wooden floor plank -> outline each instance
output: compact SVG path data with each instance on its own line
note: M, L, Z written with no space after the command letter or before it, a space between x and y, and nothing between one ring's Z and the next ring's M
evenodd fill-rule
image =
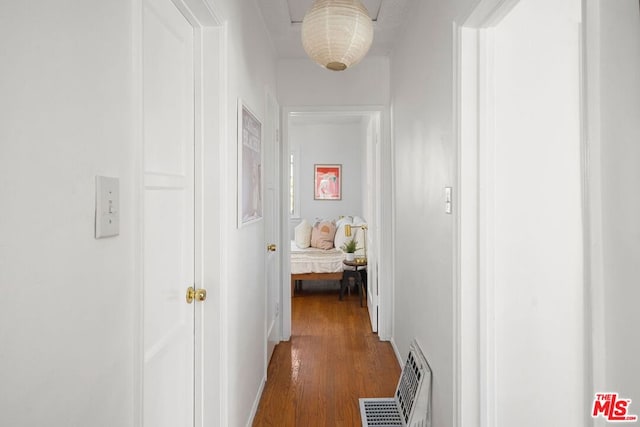
M359 397L392 397L401 372L391 345L387 342L380 342L377 335L371 332L367 309L360 306L358 294L347 296L340 302L336 291L310 290L305 289L302 294L292 299L292 340L277 345L268 368L268 378L253 425L257 426L300 427L342 427L361 426L358 402Z

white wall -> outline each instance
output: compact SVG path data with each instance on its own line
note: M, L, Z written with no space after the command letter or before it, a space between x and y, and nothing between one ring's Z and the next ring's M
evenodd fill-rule
M315 123L310 123L311 119L305 118L303 123L294 122L290 125L289 132L290 149L297 150L299 157L299 175L300 218L307 219L311 224L315 218L335 219L342 215L363 215L362 203L363 179L362 173L367 167L362 161L362 150L366 147L360 119L351 119L351 122L339 123L345 119L337 118L334 122L327 118L320 119ZM342 200L314 200L314 164L342 164Z
M137 200L133 199L135 143L132 134L132 57L130 1L71 0L60 4L46 1L4 3L0 21L1 60L0 75L0 199L0 290L0 426L134 426L133 370L134 356L135 258L133 249L137 233L135 226ZM94 240L95 175L115 176L120 178L121 228L118 237Z
M494 152L490 155L494 164L486 185L494 191L487 201L487 208L493 210L485 254L493 276L494 307L490 310L495 337L495 391L496 425L538 426L543 425L583 426L588 415L583 399L585 359L584 352L584 296L581 180L580 99L580 44L579 40L580 0L521 0L495 29L494 72Z
M433 370L433 426L453 425L454 375L453 326L453 252L452 217L444 212L444 186L453 186L456 175L454 153L456 141L452 138L453 122L453 56L454 46L452 24L455 19L470 12L476 1L471 0L441 1L412 0L408 3L407 17L391 58L391 99L395 170L395 226L394 253L395 257L393 339L403 359L407 353L410 340L417 337Z
M640 362L637 356L640 352L640 344L632 332L640 323L640 312L637 304L640 299L639 279L640 275L640 194L638 187L640 180L640 78L640 15L638 2L634 0L603 1L598 1L600 10L600 108L601 116L600 151L602 216L604 303L605 316L604 325L606 337L603 344L606 355L605 376L605 388L610 391L616 391L633 400L629 411L640 416ZM601 305L603 301L594 301Z
M15 426L134 426L137 318L136 239L139 232L135 181L137 162L133 101L134 76L131 1L117 0L109 2L71 0L62 5L45 2L5 5L0 21L2 51L0 115L0 175L3 212L0 223L0 281L4 296L0 300L0 424ZM239 95L260 117L264 117L265 86L275 93L275 57L255 2L211 1L215 11L227 22L228 64L222 73L229 77L224 95L229 120L225 141L213 135L205 147L205 177L224 179L226 190L222 196L211 194L211 187L204 183L205 209L220 209L215 221L204 217L205 260L218 252L208 249L219 246L218 236L223 233L228 243L222 252L223 280L220 284L218 272L204 267L205 285L220 299L221 314L210 312L205 321L214 339L223 339L210 349L206 378L223 381L223 391L206 395L208 425L246 425L264 380L265 331L264 256L264 223L236 230L236 100ZM120 177L121 228L119 237L94 240L95 174ZM226 169L217 175L220 152ZM224 364L213 375L211 364ZM211 408L223 410L221 421ZM214 127L205 123L206 133ZM218 383L206 389L217 390Z
M212 227L221 226L225 239L225 247L222 253L223 275L220 306L222 310L223 334L223 357L222 364L223 386L221 398L227 404L221 425L239 426L248 424L252 412L256 407L265 377L266 333L266 290L265 267L266 246L264 230L266 225L264 220L236 229L237 139L237 97L243 100L264 124L267 87L272 94L276 92L276 64L274 51L256 3L252 1L211 0L227 23L228 45L228 111L229 125L223 153L227 154L222 178L226 180L226 191L221 208L225 211L222 224L208 224Z
M380 220L382 235L378 243L381 248L380 283L381 302L379 310L380 326L379 335L381 339L390 339L391 333L390 323L392 268L391 263L392 255L391 234L392 162L388 108L390 97L390 63L388 57L366 57L353 68L342 72L334 72L321 68L308 59L282 59L277 62L278 99L284 111L308 111L303 108L298 110L294 107L315 107L327 112L333 107L347 109L360 106L373 107L381 107L381 133L380 137L382 164L380 172L381 185L379 189L383 210ZM283 301L283 319L289 317L290 301ZM283 336L287 337L290 332L290 328L286 321L283 324ZM283 282L283 293L285 288L288 284ZM283 129L285 137L288 129Z
M334 107L341 112L340 107L377 106L386 108L389 104L389 58L367 56L358 64L352 68L341 72L335 72L322 68L308 58L288 59L279 59L277 65L278 98L282 107L317 107L322 108L323 114L329 112ZM389 129L385 127L380 137L384 146L383 150L385 154L384 194L390 199L391 189L391 160L389 138ZM300 220L295 219L289 223L291 231ZM386 207L390 216L391 203L387 203ZM312 212L309 221L318 215ZM284 118L285 127L291 120ZM300 173L304 176L305 170L300 168ZM287 141L291 146L296 142ZM346 214L341 211L338 215ZM285 136L289 129L284 132Z
M389 59L385 57L365 57L359 64L342 72L333 72L323 68L307 58L297 59L279 59L278 64L278 96L282 106L330 106L353 105L387 105L389 100Z

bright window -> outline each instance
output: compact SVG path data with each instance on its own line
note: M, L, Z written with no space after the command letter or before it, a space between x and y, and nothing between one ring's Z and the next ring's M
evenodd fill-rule
M294 218L300 217L299 216L300 205L299 200L299 172L298 174L299 168L299 156L297 150L293 150L290 154L289 161L289 204L290 216Z

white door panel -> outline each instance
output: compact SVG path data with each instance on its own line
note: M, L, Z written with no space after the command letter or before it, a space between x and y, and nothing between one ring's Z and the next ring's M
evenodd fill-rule
M144 209L143 267L144 277L144 349L143 418L145 427L192 427L194 423L194 305L185 301L186 290L194 281L194 111L193 28L176 8L170 0L145 0L143 8L143 67Z
M276 244L276 251L267 252L265 269L267 282L267 307L266 311L267 319L267 365L280 336L280 264L282 249L280 239L280 207L280 177L279 173L280 167L279 156L280 152L279 129L279 105L274 97L269 94L267 96L264 145L265 205L265 236L267 244Z
M381 191L382 187L381 174L381 159L379 139L380 127L380 120L377 115L370 117L368 127L366 156L367 182L367 197L366 201L368 229L366 233L367 256L368 260L367 273L367 304L372 332L378 332L378 289L379 277L378 273L379 259L378 251L380 239L379 226L381 217L380 213L381 207Z

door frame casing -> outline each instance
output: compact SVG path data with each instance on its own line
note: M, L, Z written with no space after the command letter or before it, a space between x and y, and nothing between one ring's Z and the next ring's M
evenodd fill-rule
M453 24L453 68L455 84L453 94L454 116L454 130L457 142L455 155L457 168L454 199L455 205L453 257L454 296L453 321L455 336L453 342L454 365L453 410L453 425L460 427L490 427L495 425L496 403L496 372L494 302L494 245L493 238L494 220L493 205L480 201L493 199L493 108L489 98L493 91L492 73L493 43L493 27L507 15L520 0L482 0L469 15Z
M227 190L221 185L225 172L225 140L227 132L227 31L226 24L216 5L204 0L170 0L194 29L194 89L195 93L194 122L194 276L195 288L206 288L209 294L206 302L195 306L194 345L194 427L202 427L213 422L223 426L227 416L224 401L227 379L221 366L227 358L221 344L224 334L224 304L219 304L223 289L220 285L224 278L224 262L218 254L219 248L224 247L225 235L220 229L209 224L221 224L226 213L218 208ZM133 194L135 202L132 206L137 211L135 245L135 276L138 286L132 290L134 330L133 397L134 420L138 426L143 423L144 321L143 261L144 202L143 197L144 174L143 103L143 0L133 0L131 4L132 76L132 133L135 144L132 151L134 173ZM205 351L208 359L217 358L221 363L208 363L214 370L204 371ZM204 327L205 318L215 318L214 326ZM202 398L217 393L218 399L207 400L207 406ZM218 350L218 354L210 354L207 349ZM207 179L213 173L218 176L214 179Z
M582 117L582 147L583 197L585 249L584 263L585 289L585 343L589 352L586 356L586 374L585 401L590 402L594 397L593 392L607 389L606 351L607 347L605 305L605 294L603 239L602 169L601 110L601 48L600 43L601 23L600 0L582 0L582 42L581 51L582 83L581 87ZM603 418L592 419L592 426L603 426L608 425Z

